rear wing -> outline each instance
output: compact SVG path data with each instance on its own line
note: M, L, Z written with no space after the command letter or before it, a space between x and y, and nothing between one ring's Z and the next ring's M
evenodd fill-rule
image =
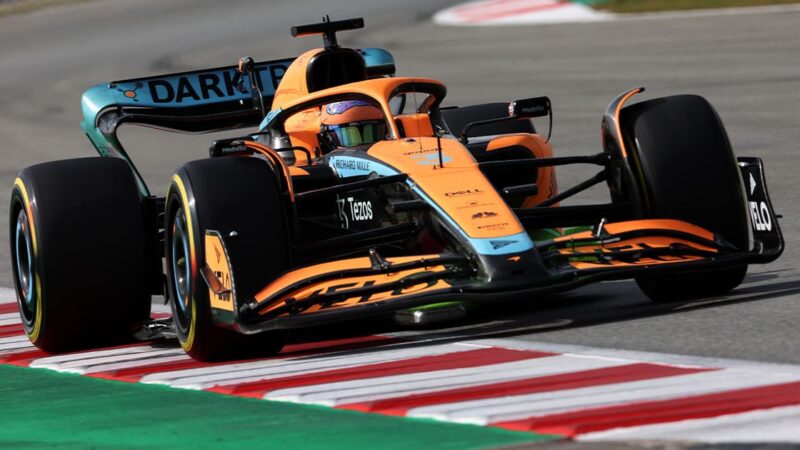
M254 101L247 74L242 75L243 81L238 87L235 81L237 66L226 66L215 68L117 81L90 87L82 96L82 128L100 155L125 159L133 168L143 195L149 196L149 190L117 137L117 128L124 123L135 124L174 131L190 133L201 133L257 126L263 118ZM261 90L264 105L271 105L276 90L284 74L294 58L255 63L256 82ZM393 56L385 50L376 48L368 48L358 50L364 58L369 76L393 75L395 70Z

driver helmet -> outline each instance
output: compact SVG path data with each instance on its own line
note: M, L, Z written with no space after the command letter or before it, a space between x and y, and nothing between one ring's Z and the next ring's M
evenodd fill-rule
M352 147L374 143L385 138L386 130L386 125L383 114L380 109L368 102L360 100L350 100L328 104L323 107L320 115L321 133L326 140L334 147Z

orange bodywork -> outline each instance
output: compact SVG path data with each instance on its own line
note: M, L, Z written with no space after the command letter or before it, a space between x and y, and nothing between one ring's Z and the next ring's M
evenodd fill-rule
M300 112L288 118L284 125L286 131L290 137L292 145L305 148L313 155L317 155L319 147L319 142L318 135L320 131L320 111L318 107L314 107Z
M523 233L524 229L513 212L482 173L470 151L454 138L440 139L432 138L433 132L427 113L398 116L407 135L427 135L380 141L371 146L367 153L402 173L408 174L410 179L437 204L472 238L494 238ZM439 81L425 78L397 78L373 79L322 90L300 97L281 105L282 109L287 110L301 104L336 95L357 94L371 98L382 109L392 136L401 136L388 106L388 98L404 87L424 84L444 86ZM536 135L518 135L509 137L507 145L512 145L520 142L531 150L534 155L552 155L551 147ZM541 173L549 186L555 183L552 173L545 170ZM292 122L292 126L302 128L301 123L310 123L311 119L302 118ZM442 147L443 167L439 167L438 144L440 140ZM493 148L503 145L503 139L498 139ZM290 116L305 115L308 109ZM543 189L543 195L552 195L548 189Z
M353 94L371 98L380 107L385 117L392 118L391 109L388 104L388 100L402 85L427 84L432 84L445 87L440 81L428 78L408 77L379 78L356 82L317 91L310 94L299 94L304 91L296 87L285 91L283 87L285 82L289 82L293 86L299 83L286 78L294 67L295 61L286 72L273 102L273 110L281 109L288 110L302 103L311 102L333 96ZM392 136L399 136L397 126L393 120L386 120ZM308 88L303 88L306 93Z
M204 259L207 266L222 286L227 292L216 293L209 287L208 291L210 306L215 309L230 311L234 311L231 269L224 243L219 233L211 232L207 231L204 237L204 244L205 252Z
M638 88L628 92L627 94L622 97L616 107L614 113L615 117L616 131L619 142L620 151L623 158L627 158L627 150L626 152L625 144L620 127L620 113L622 109L630 98L644 90L643 88Z
M307 51L299 56L292 62L283 75L273 98L272 111L294 101L305 97L309 94L308 90L307 75L307 66L312 57L325 50L318 48Z
M535 158L549 158L553 157L552 146L540 136L536 134L521 133L502 136L491 140L488 144L486 150L488 152L505 147L514 146L521 146L527 148ZM533 207L541 202L554 196L558 193L557 181L554 167L542 167L538 169L537 178L538 194L527 197L521 206L524 208Z
M648 219L606 224L603 230L611 236L638 231L647 231L646 235L639 237L600 243L586 243L586 241L598 240L592 231L587 231L556 238L554 242L561 243L558 253L569 258L571 267L580 270L596 269L600 268L670 264L680 262L703 260L703 256L688 254L680 254L679 247L711 253L719 253L717 248L691 240L688 235L686 239L678 237L658 235L659 230L678 231L701 239L710 243L714 241L714 234L703 228L680 220L664 219ZM639 252L655 249L674 249L674 254L656 257L636 257L629 261L619 258L591 261L606 254L619 253L635 255Z
M612 235L645 229L658 230L674 230L697 236L708 241L713 241L714 237L713 233L701 227L683 221L671 219L647 219L606 224L604 228L606 232ZM571 240L592 238L593 234L591 230L560 237L555 239L556 242L562 242Z
M433 129L429 115L424 113L419 113L415 114L407 114L395 116L395 120L403 124L404 137L430 137L434 135Z
M431 265L392 273L338 278L308 285L285 295L273 304L260 312L262 316L286 305L286 300L291 298L298 301L320 293L326 293L368 286L378 286L396 281L420 273L440 272L445 270L444 266L436 264L437 255L422 255L417 256L385 258L389 264L398 264L425 259L430 261ZM287 286L318 275L333 273L356 269L369 269L372 263L369 257L362 257L329 262L305 267L288 272L272 282L254 296L258 302L262 302L278 293ZM410 284L405 287L373 294L369 296L358 295L333 304L326 308L344 308L355 305L380 301L390 298L399 298L409 295L427 291L434 291L449 288L450 284L442 280L420 282L416 285ZM315 305L301 312L308 315L325 307L321 305Z
M312 50L300 56L287 71L274 99L273 110L291 111L283 126L294 145L304 147L315 153L320 125L320 106L331 99L359 97L369 97L383 113L388 130L387 138L373 144L364 154L399 174L406 174L411 188L435 205L471 239L501 238L527 233L516 215L484 175L471 151L453 137L435 138L429 115L424 112L392 116L388 98L399 93L411 91L418 85L441 85L439 81L423 78L377 78L307 93L305 64L320 50ZM257 314L282 316L313 314L322 310L351 308L359 305L397 299L420 293L444 292L453 287L450 283L436 276L421 280L415 278L424 274L446 273L448 267L436 263L437 254L386 258L389 264L399 264L424 259L430 264L396 272L363 274L373 267L374 261L368 257L353 258L316 264L292 270L272 281L255 295L255 301L265 306ZM666 264L704 258L696 255L671 255L625 259L601 257L607 255L681 246L714 254L715 248L685 239L659 235L657 230L677 230L707 241L713 241L713 234L702 228L677 220L645 220L606 224L605 233L615 235L637 230L651 230L644 236L611 243L586 242L594 237L591 231L555 238L559 252L573 269L582 270L634 265ZM553 157L552 147L540 135L519 133L497 137L487 143L486 152L514 146L525 147L535 159ZM536 168L539 193L526 199L523 207L531 207L558 194L554 167ZM276 152L262 145L247 143L248 147L275 161L280 159ZM287 177L303 175L302 165L289 166L277 161ZM310 300L304 307L291 312L292 303ZM312 300L326 296L338 300L325 302ZM348 270L362 270L358 275L348 276ZM371 290L366 295L361 288L387 287ZM518 262L521 257L513 254L508 260ZM584 241L570 246L574 240Z
M632 254L648 249L664 249L680 245L690 248L714 253L718 251L711 247L700 245L688 240L655 236L644 238L619 241L608 245L600 245L582 246L558 250L561 254L578 260L583 256L597 256L605 253L620 252ZM571 261L570 265L578 270L593 269L611 266L634 266L667 264L692 260L701 260L705 257L694 255L679 255L666 255L655 258L644 257L629 261L614 259L600 262L586 261Z
M390 165L402 173L408 174L415 184L438 205L472 238L491 238L507 236L524 232L524 229L513 212L482 173L471 153L459 142L453 139L441 139L443 167L439 167L439 158L436 138L425 137L396 141L386 141L378 142L369 149L368 154Z

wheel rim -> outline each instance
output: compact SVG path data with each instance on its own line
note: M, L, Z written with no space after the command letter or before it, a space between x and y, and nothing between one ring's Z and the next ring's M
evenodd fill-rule
M173 286L176 297L174 302L176 314L182 328L186 328L188 321L189 302L192 283L192 277L190 259L190 246L189 241L190 237L187 231L186 222L183 210L180 207L176 212L172 230L171 257L171 268L173 276Z
M35 316L36 303L35 299L32 239L28 222L27 213L23 207L18 214L15 229L15 269L22 313L29 324Z

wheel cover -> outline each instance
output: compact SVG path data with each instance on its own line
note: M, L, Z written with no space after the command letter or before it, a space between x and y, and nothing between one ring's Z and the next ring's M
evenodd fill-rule
M190 246L189 239L192 239L188 234L184 212L182 208L178 208L175 214L172 226L171 241L171 257L170 259L173 282L173 286L176 298L174 300L176 320L183 331L189 327L190 319L190 310L191 288L193 284L191 265Z
M15 228L14 248L15 274L17 280L18 294L20 301L21 311L24 319L28 325L32 324L35 318L37 305L35 292L33 256L33 248L27 214L25 208L21 208L17 216Z

